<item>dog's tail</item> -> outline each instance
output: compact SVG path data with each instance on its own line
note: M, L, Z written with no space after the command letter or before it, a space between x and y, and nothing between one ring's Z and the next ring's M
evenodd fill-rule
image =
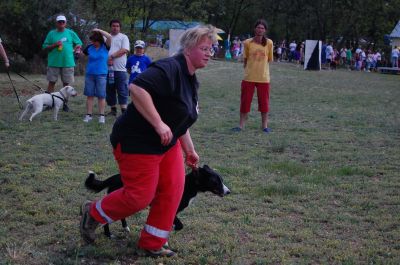
M96 175L93 171L89 171L89 174L85 182L85 187L88 189L97 193L108 187L108 185L107 181L104 181L96 179Z

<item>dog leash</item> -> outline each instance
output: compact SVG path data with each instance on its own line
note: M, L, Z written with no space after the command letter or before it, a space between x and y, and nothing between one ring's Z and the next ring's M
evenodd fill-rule
M21 74L14 71L14 73L18 75L19 76L33 85L39 89L40 91L45 92L45 90L36 84L32 81L28 79Z
M22 111L23 107L20 101L19 96L13 83L9 73L8 68L6 71L9 78L10 82L12 86L18 102L19 104L20 109L21 109Z

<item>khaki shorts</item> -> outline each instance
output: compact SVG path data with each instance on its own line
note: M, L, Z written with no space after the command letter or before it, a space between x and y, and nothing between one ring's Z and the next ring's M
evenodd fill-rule
M58 79L58 75L61 75L61 79L63 83L72 84L74 81L74 67L47 67L47 79L49 82L53 82L56 83Z

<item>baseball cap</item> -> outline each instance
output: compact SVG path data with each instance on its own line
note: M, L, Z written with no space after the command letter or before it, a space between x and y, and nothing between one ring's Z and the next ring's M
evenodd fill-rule
M66 21L66 17L64 15L60 15L56 17L56 21L58 22L59 21Z
M141 40L137 40L134 45L135 48L140 47L140 48L144 48L145 46L145 42Z

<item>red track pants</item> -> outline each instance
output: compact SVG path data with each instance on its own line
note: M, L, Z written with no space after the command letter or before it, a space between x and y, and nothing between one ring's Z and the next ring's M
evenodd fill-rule
M270 87L269 83L265 83L253 82L242 80L241 87L241 99L240 112L243 113L249 113L251 108L251 105L255 89L256 87L257 89L258 107L258 111L262 112L263 113L267 113L269 110L269 95Z
M115 158L118 163L124 186L92 204L90 213L92 217L102 224L106 223L110 223L132 215L137 212L145 208L151 204L149 214L144 228L141 233L139 241L139 247L144 249L153 250L158 250L168 241L168 237L173 225L173 221L183 193L185 174L183 157L179 140L176 145L162 155L135 154L130 154L122 153L119 145L113 150Z

